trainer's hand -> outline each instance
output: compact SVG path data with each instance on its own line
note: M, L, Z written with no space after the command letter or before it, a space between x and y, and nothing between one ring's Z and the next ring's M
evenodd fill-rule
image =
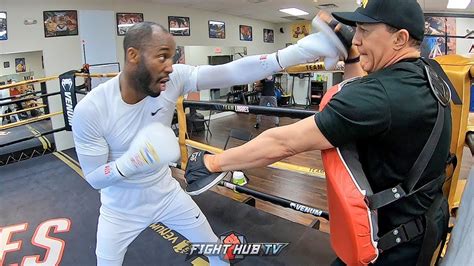
M186 192L191 195L197 195L207 190L219 182L226 174L226 172L222 172L218 170L211 172L206 166L205 158L210 158L205 156L208 153L204 151L200 151L192 153L188 160L186 167L184 176L187 183ZM208 164L213 165L209 161Z
M339 53L337 49L325 34L319 32L317 33L311 34L301 39L295 44L278 51L278 61L281 67L286 68L290 66L304 63L313 62L322 57L333 58L339 58Z
M212 172L208 170L205 164L205 155L210 154L210 153L203 151L198 151L200 152L196 152L192 153L188 159L186 166L185 173L185 178L188 184L190 184L199 179L212 175Z
M178 160L180 156L179 145L175 135L171 128L165 126L160 123L152 123L141 130L139 132L130 145L128 151L115 161L117 168L121 175L127 178L135 178L143 175L150 174L160 169L160 168Z

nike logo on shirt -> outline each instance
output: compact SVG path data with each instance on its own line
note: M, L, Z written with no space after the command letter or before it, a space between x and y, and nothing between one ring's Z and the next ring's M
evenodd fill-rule
M163 108L161 107L159 108L154 112L151 113L152 116L154 116Z
M200 217L200 213L194 218L198 219Z

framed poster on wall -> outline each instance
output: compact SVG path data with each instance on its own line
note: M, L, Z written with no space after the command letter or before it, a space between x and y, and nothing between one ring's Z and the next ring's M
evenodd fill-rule
M26 70L26 63L25 58L15 58L15 69L17 73L25 72Z
M172 35L177 36L190 36L190 18L188 17L168 16L168 21L169 31Z
M435 35L444 36L446 32L446 21L444 17L426 16L425 15L424 34L427 35Z
M176 46L175 55L173 58L173 64L185 64L185 51L184 46Z
M51 37L65 36L69 36L78 35L77 10L61 10L59 11L44 11L43 15L44 33L46 38Z
M253 39L252 31L252 27L251 26L243 25L239 25L240 36L240 40L243 41L252 41Z
M263 29L263 38L264 42L269 43L274 43L274 31L271 29Z
M144 21L144 18L143 13L118 13L116 14L117 28L117 34L120 36L124 36L130 27L136 24Z
M456 17L433 16L425 15L424 29L425 37L422 43L422 56L430 58L434 58L441 55L452 54L456 54L456 38L449 38L456 36Z
M292 42L295 43L300 39L301 39L304 37L309 35L311 31L311 24L308 22L296 22L298 23L293 23L291 26L291 34Z
M425 16L424 29L425 37L421 45L421 55L424 57L434 58L441 55L454 54L470 54L470 48L474 42L474 34L469 36L469 32L472 31L472 22L474 18L474 15L466 14L426 13Z
M7 24L7 13L3 11L0 11L0 40L6 40L8 39Z
M220 21L217 21L209 20L208 24L209 32L209 38L225 39L225 23Z

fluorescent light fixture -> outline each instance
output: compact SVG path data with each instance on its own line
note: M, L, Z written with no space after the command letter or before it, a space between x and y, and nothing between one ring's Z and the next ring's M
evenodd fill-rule
M295 16L297 16L308 15L309 13L299 9L295 8L287 8L285 9L280 9L279 11Z
M447 8L450 9L466 9L469 4L470 4L471 0L449 0L448 3Z

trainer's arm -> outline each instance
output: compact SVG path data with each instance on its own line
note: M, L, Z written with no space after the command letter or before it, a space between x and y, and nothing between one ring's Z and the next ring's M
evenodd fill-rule
M249 142L243 145L227 150L220 154L214 155L206 155L205 163L207 168L213 172L246 169L265 166L302 152L313 150L323 150L333 147L330 142L326 139L317 126L314 117L310 117L286 126L273 128L265 131Z

